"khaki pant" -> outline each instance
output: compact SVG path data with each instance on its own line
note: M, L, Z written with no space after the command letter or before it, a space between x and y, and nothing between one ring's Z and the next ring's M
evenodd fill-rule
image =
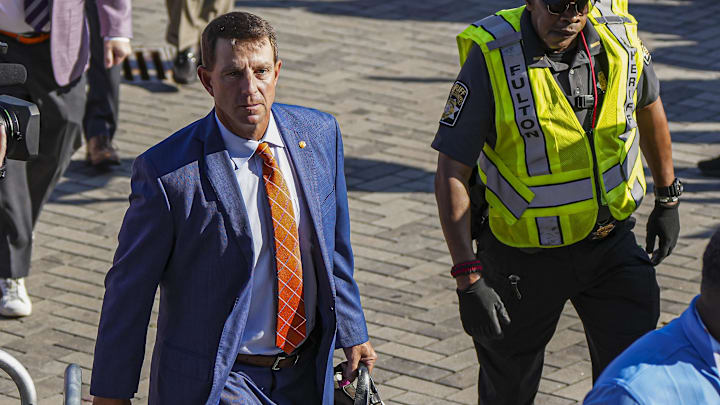
M175 46L181 51L191 46L197 46L202 31L211 20L218 16L226 13L232 10L233 0L166 0L166 4L169 18L167 29L166 38L167 42Z

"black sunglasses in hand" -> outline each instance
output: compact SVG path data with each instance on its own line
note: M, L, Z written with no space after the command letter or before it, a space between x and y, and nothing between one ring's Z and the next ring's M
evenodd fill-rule
M588 4L593 5L597 0L580 0L578 1L569 1L564 3L554 4L546 4L549 13L553 15L562 15L569 9L571 5L574 5L575 11L575 15L583 15L589 12Z

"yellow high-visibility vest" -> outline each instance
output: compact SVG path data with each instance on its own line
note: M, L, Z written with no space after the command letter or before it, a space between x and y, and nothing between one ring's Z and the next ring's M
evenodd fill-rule
M637 33L637 22L627 11L627 0L604 0L593 6L588 19L600 36L609 64L607 91L592 134L586 134L566 97L548 68L527 68L522 48L520 21L525 6L498 12L471 25L457 37L461 65L465 61L473 44L478 44L483 50L494 95L497 140L493 149L486 143L478 160L478 170L486 188L486 198L489 204L489 224L494 235L506 245L517 247L556 247L569 245L587 237L596 223L599 201L608 205L612 216L619 220L626 219L639 206L646 191L646 184L641 160L635 111L638 81L643 69L642 45Z

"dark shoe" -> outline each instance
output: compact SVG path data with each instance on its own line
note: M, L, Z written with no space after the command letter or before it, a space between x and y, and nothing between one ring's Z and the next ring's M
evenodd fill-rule
M173 62L173 78L176 83L181 84L188 84L197 80L197 69L199 62L199 54L195 47L190 47L183 50L179 50Z
M711 177L720 177L720 156L713 159L702 161L698 163L698 167L703 175Z
M87 143L87 150L86 159L89 164L96 167L101 166L118 165L121 163L118 155L110 140L109 136L104 135L90 137Z

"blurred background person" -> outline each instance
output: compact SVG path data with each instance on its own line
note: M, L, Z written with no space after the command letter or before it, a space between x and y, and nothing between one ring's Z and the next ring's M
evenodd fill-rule
M112 141L117 128L119 96L120 73L121 67L118 63L109 68L105 67L104 54L104 40L101 34L99 16L97 6L97 0L86 0L86 10L90 35L90 64L86 74L88 89L83 125L86 144L86 162L94 167L104 169L111 165L120 165L120 160Z
M86 25L83 0L3 0L0 4L0 41L8 43L8 52L0 57L0 63L19 63L26 67L28 76L24 85L0 87L0 93L27 100L38 105L40 114L40 140L38 158L29 162L8 160L6 178L0 184L0 293L0 315L13 317L26 316L31 313L31 303L23 280L29 273L32 242L32 231L42 208L70 161L72 155L81 145L80 135L86 98L84 72L88 64L90 51L89 34ZM98 0L100 32L104 40L105 66L109 67L120 63L130 52L129 40L131 32L131 0Z
M200 63L199 41L201 32L208 23L216 17L232 10L233 0L166 0L168 19L166 35L167 42L176 47L177 53L173 63L173 80L179 84L188 84L197 80L197 68Z

